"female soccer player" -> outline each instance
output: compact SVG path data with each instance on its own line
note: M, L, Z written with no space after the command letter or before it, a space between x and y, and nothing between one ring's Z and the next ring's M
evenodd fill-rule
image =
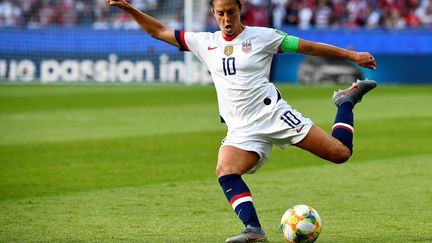
M267 241L267 237L262 229L252 201L252 196L241 176L245 173L253 173L267 160L274 144L284 148L290 145L297 146L333 163L342 163L348 160L352 154L353 126L353 108L367 92L375 87L376 83L370 80L358 81L348 88L335 93L332 98L338 108L331 136L325 132L288 105L274 85L268 81L273 55L282 52L295 52L310 55L327 56L348 59L363 67L375 69L377 65L372 55L366 52L356 52L321 43L304 40L270 28L244 26L240 20L240 14L243 6L240 0L210 0L210 6L221 31L213 33L195 33L169 29L156 19L136 9L125 0L106 0L110 5L119 7L127 12L141 27L146 32L153 37L195 54L209 69L216 88L220 114L229 129L219 151L216 172L220 184L228 200L245 227L240 235L227 239L226 242L248 242Z

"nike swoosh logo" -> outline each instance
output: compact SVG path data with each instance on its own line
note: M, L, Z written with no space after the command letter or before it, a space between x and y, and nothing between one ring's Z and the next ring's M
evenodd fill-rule
M239 218L242 210L242 209L243 208L241 208L238 213L237 215Z
M305 125L302 125L300 128L296 129L296 132L299 133L301 132Z
M348 89L348 92L343 95L346 96L350 94L355 91L355 92L359 93L359 89L357 85L353 86L349 91Z
M209 51L212 50L219 48L217 47L210 47L209 45L208 49Z

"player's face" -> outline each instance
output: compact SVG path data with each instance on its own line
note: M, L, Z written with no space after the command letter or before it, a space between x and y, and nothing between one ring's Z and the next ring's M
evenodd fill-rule
M242 29L242 25L240 21L241 8L235 0L214 0L214 6L213 13L220 28L224 36L236 36L241 33Z

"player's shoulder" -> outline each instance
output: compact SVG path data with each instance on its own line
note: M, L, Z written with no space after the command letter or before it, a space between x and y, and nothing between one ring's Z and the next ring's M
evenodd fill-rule
M267 27L253 26L247 26L247 29L249 33L259 35L264 35L269 34L276 33L276 29L271 28Z
M214 34L210 32L185 32L189 35L193 35L191 36L198 37L207 38L212 36Z
M192 38L199 41L207 41L216 40L220 34L220 31L216 32L188 32L188 35Z
M248 38L252 37L257 39L261 39L265 42L278 37L278 35L277 30L272 28L266 27L252 26L248 26L247 29L248 35L247 33Z

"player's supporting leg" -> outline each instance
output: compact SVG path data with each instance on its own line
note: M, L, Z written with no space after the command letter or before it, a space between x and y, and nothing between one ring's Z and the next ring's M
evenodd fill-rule
M235 242L249 242L266 241L267 239L265 234L261 227L255 208L253 204L251 192L242 178L241 175L248 171L256 164L260 157L255 152L246 151L230 146L225 146L220 149L216 172L221 186L225 195L235 212L246 228L240 235L227 239L226 242L234 243Z
M228 174L230 175L225 175L219 178L219 182L223 190L226 197L237 215L246 227L250 226L255 227L261 227L255 208L253 204L251 192L245 183L242 179L240 175L234 174Z
M349 149L352 155L353 144L354 122L353 108L356 104L361 101L362 97L369 91L376 87L376 82L371 80L357 80L352 86L344 90L339 91L334 93L333 98L334 102L338 108L334 124L332 128L332 136L340 141Z

